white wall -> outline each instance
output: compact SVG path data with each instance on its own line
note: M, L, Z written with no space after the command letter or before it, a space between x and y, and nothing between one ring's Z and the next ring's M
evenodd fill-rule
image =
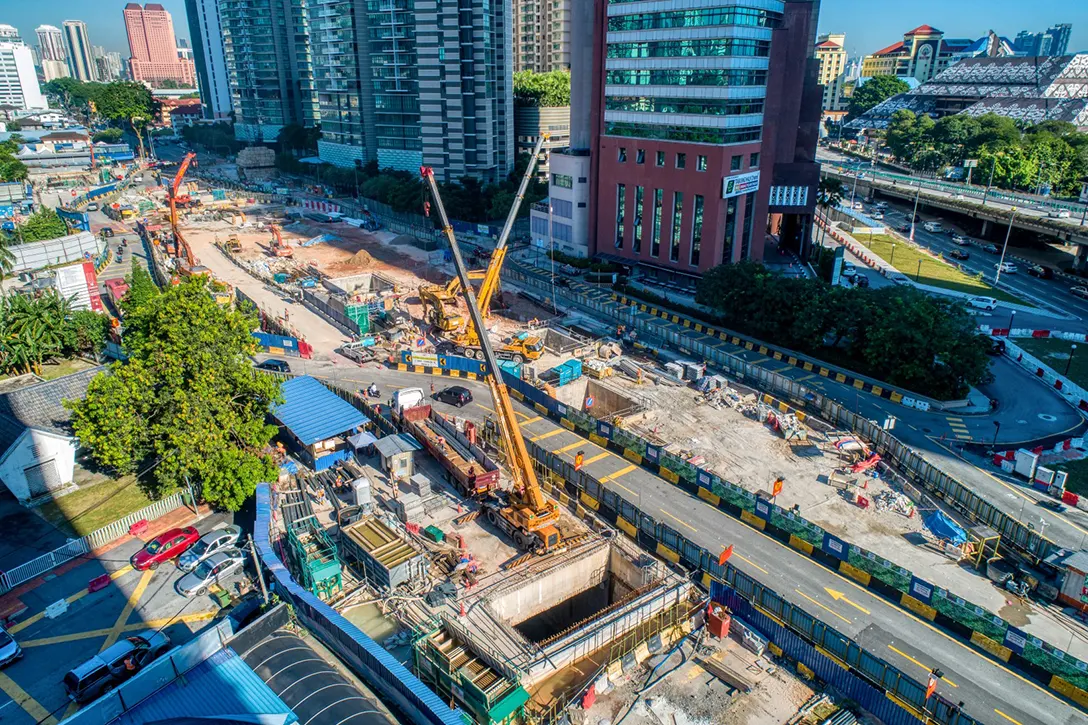
M12 105L19 109L44 109L48 107L45 97L41 92L34 66L32 52L29 46L9 43L0 43L0 103Z
M72 484L77 444L75 439L38 430L30 429L23 434L0 461L0 479L20 501L24 501L36 495L40 496L43 492L31 492L24 470L27 468L49 460L53 461L59 482L52 490L59 490Z

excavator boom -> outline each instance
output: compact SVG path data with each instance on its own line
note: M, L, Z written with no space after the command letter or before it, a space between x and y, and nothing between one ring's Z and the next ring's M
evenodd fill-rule
M171 231L177 236L177 229L178 219L176 201L178 191L183 181L185 175L190 165L195 162L196 154L191 152L186 154L179 166L178 170L171 185L168 190L168 195L170 214Z
M508 391L502 380L500 368L485 327L483 317L470 282L469 274L441 199L432 168L423 167L420 172L431 192L443 231L449 242L454 263L466 302L471 323L478 337L486 368L487 380L495 409L497 421L517 495L521 502L520 518L526 529L535 531L558 520L559 512L554 502L547 500L541 490L514 412Z

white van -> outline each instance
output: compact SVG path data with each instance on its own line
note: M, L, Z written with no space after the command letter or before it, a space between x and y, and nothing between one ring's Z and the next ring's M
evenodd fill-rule
M393 410L399 413L406 409L417 407L424 404L426 397L423 388L404 388L394 391L392 398L392 406Z
M939 233L943 230L940 222L930 221L923 224L923 228L927 231L933 233Z

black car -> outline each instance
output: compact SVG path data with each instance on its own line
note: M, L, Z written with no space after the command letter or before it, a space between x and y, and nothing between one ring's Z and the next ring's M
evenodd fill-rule
M1038 501L1038 505L1056 512L1062 512L1066 511L1066 507L1061 503L1055 500L1046 499Z
M1040 265L1032 265L1028 270L1029 275L1043 279L1052 279L1054 276L1054 271L1047 267Z
M104 238L109 238L114 236L114 230L110 227L103 227L100 231L100 235Z
M854 286L861 288L868 288L870 285L870 281L867 276L858 274L854 279Z
M954 249L947 252L947 256L956 259L961 260L965 260L969 259L969 253L963 250L959 249Z
M256 365L257 369L266 370L283 373L290 373L290 367L286 361L275 359L268 359Z
M983 250L987 252L992 254L996 254L1000 253L1000 249L996 245L992 244L987 245L983 246Z
M439 401L444 402L457 407L461 407L473 401L473 397L471 391L462 386L451 386L435 393L434 398Z
M995 356L1000 356L1004 354L1006 350L1006 344L1004 340L994 337L990 337L990 348L987 350L988 354Z

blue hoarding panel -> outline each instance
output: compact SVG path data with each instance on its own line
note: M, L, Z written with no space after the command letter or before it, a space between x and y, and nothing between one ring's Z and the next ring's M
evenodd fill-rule
M825 532L821 550L843 561L848 560L849 550L849 544L840 539Z
M933 585L915 576L912 576L909 591L910 596L926 604L930 604L933 593Z

